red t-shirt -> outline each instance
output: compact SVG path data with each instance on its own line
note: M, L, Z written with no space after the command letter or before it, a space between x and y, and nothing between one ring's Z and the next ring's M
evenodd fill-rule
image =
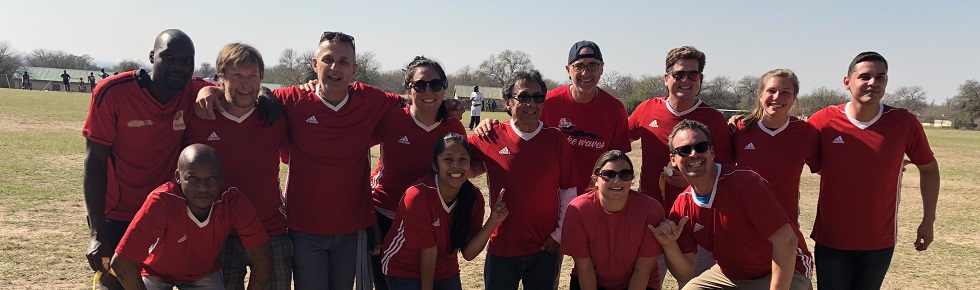
M821 153L821 177L817 213L811 237L820 245L843 250L873 250L894 247L897 242L897 218L903 159L906 154L913 164L924 165L936 161L922 127L914 115L903 109L882 105L878 116L865 125L846 116L846 104L824 108L807 119L819 132Z
M221 158L225 182L235 185L239 189L250 199L269 236L286 233L286 218L282 209L283 203L279 180L280 150L288 150L288 137L285 118L281 118L269 127L264 124L260 115L255 109L238 118L220 109L213 109L216 119L212 121L199 119L195 114L191 114L192 126L187 127L184 144L202 143L210 146L216 150Z
M448 133L457 133L466 137L465 129L461 122L453 117L427 127L419 122L411 115L409 107L390 109L375 130L374 139L380 143L380 156L377 169L371 178L372 194L375 208L389 217L393 216L398 206L399 201L410 184L427 174L432 172L432 153L436 142Z
M559 129L545 126L541 122L536 133L524 133L523 135L534 135L527 141L516 133L511 124L512 120L495 124L489 137L470 136L471 155L483 162L486 168L491 200L496 200L501 189L507 189L503 201L508 205L509 215L496 229L489 240L488 253L503 257L511 257L528 255L540 252L543 244L558 227L559 207L559 189L566 189L576 187L574 164L571 158L571 148L565 140L565 135Z
M193 104L199 89L212 84L194 77L168 104L161 104L147 91L152 83L149 76L144 70L126 72L105 79L94 92L88 115L82 131L83 136L93 142L112 147L108 165L105 211L106 219L130 221L153 189L173 177L183 135L189 120L188 115L193 115Z
M592 169L595 163L603 153L612 150L620 150L628 153L631 149L629 136L627 130L627 117L625 106L617 99L603 90L598 88L598 94L594 100L588 103L578 103L572 97L569 84L555 88L547 93L545 104L541 119L546 125L559 128L566 134L566 140L571 146L577 170L576 176L579 186L578 195L583 194L590 183L593 174Z
M437 187L438 181L434 175L430 175L416 181L416 184L408 188L397 209L392 229L387 233L382 248L382 268L385 275L389 276L413 279L421 279L421 249L436 247L438 252L436 260L434 280L440 280L459 274L458 253L460 249L450 249L450 239L453 217L459 209L470 212L471 222L468 237L474 236L482 227L485 203L482 194L477 190L472 208L463 209L455 204L447 206L441 196Z
M677 222L684 216L691 218L685 225L678 243L683 253L694 253L697 244L712 252L717 263L727 278L734 280L753 280L771 274L772 260L772 245L768 238L785 225L789 223L798 239L796 262L796 271L808 277L812 274L812 256L808 250L803 237L797 226L793 225L784 211L772 209L780 207L766 181L753 171L741 166L714 164L720 168L713 192L706 205L696 201L693 190L690 186L679 196L670 213L670 219Z
M768 181L774 195L793 222L798 226L800 190L799 185L804 163L808 164L812 172L819 172L819 147L817 131L805 121L790 116L789 120L783 127L771 130L762 125L761 121L751 124L737 123L738 128L732 137L736 163L750 168Z
M598 285L610 289L628 289L637 257L659 257L663 252L662 247L646 225L659 225L664 219L664 210L656 200L634 191L630 191L626 205L623 209L615 213L608 212L601 205L598 192L594 190L573 200L567 209L562 230L561 252L574 258L591 258L594 265ZM653 288L661 287L656 263L649 279L648 287ZM573 268L572 276L577 276L577 269Z
M659 201L665 209L671 207L677 197L685 188L665 184L665 194L660 192L659 181L664 167L670 163L669 136L675 126L685 119L696 120L706 125L710 131L711 139L715 154L715 161L721 163L729 163L733 161L731 149L731 140L727 121L721 113L699 99L693 107L683 112L678 112L669 106L666 97L648 99L637 107L629 118L629 133L632 140L641 140L642 156L642 162L639 191Z
M281 88L273 91L277 98L282 101L289 126L291 136L290 143L288 179L286 189L287 227L293 230L316 235L331 235L351 233L365 228L376 223L369 184L370 166L370 146L372 133L388 109L399 106L399 96L387 94L375 87L354 81L350 86L348 97L337 106L330 105L314 92L301 91L298 87Z
M175 179L156 188L148 197L128 228L115 251L119 255L142 266L142 276L156 276L171 282L187 282L196 280L220 270L217 256L229 234L235 234L241 237L243 247L254 247L267 242L269 238L248 199L234 187L224 187L224 191L214 203L207 220L202 222L197 220L189 210L183 192Z

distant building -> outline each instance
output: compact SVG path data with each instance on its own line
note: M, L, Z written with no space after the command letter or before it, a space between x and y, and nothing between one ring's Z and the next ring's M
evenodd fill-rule
M31 85L33 90L50 91L64 91L61 75L66 71L73 77L69 85L77 88L79 81L73 76L87 76L91 73L99 74L101 72L97 70L81 70L57 68L35 67L20 67L15 72L11 81L11 88L22 89L22 75L26 70L30 77ZM89 87L88 81L84 81L84 86ZM91 91L90 87L87 91Z

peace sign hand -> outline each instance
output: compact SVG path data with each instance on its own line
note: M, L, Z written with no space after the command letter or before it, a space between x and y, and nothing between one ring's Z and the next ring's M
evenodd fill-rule
M669 219L661 223L656 228L652 225L648 225L648 227L654 234L659 243L663 245L668 245L676 242L683 230L684 225L689 221L689 217L685 216L680 219L679 224L675 224L674 222Z
M493 206L492 205L490 216L488 222L498 224L504 220L509 215L509 211L503 199L505 193L505 189L501 189L500 193Z

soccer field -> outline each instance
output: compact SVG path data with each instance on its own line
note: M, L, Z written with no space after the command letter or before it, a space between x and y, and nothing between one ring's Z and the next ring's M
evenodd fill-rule
M0 214L0 289L91 289L92 275L84 258L88 237L82 188L83 157L85 148L81 130L88 108L90 95L81 93L46 92L0 89ZM913 244L916 230L922 214L918 172L914 166L909 166L903 181L903 194L899 222L899 240L891 267L884 284L884 289L969 289L980 283L980 263L980 213L977 209L980 202L980 176L976 172L980 158L980 132L930 129L926 131L941 168L942 182L937 221L935 227L936 239L927 252L915 252ZM815 212L818 176L805 172L802 180L801 223L805 235L809 234ZM482 289L483 255L472 262L461 260L462 281L465 289ZM568 274L573 264L567 256L563 264L561 289L567 289ZM638 169L640 165L639 142L635 142L631 156ZM483 118L508 119L506 113L483 113ZM474 182L485 190L485 177L479 177ZM674 289L673 280L668 279L664 289ZM377 148L372 155L377 157Z

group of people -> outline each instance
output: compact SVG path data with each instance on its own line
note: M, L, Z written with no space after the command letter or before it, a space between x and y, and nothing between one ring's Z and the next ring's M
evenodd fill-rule
M70 86L71 86L70 82L72 78L68 73L67 70L63 70L63 74L59 75L62 79L62 84L65 92L71 92ZM28 90L32 89L29 73L25 71L22 75L22 89L26 89ZM87 76L87 81L91 90L94 90L97 84L96 79L94 72L90 72L90 76ZM79 76L78 88L78 92L84 92L87 90L86 85L86 80L80 77ZM104 79L109 76L103 68L100 75L102 79Z
M444 100L449 81L439 62L419 56L405 68L404 96L352 81L358 67L354 37L340 32L323 32L311 63L318 79L312 83L269 91L260 87L265 65L256 48L238 42L224 46L217 56L218 85L192 77L195 53L191 38L179 30L166 30L157 37L149 57L153 69L126 72L106 79L95 88L83 133L87 140L84 186L91 236L87 257L92 269L102 273L98 285L107 289L244 289L246 272L251 289L353 289L411 289L461 289L458 254L469 261L486 249L483 287L489 289L556 289L563 254L574 258L570 289L660 289L668 269L683 289L810 289L815 260L821 289L869 289L881 286L898 239L896 217L904 155L920 169L924 214L915 242L916 250L926 250L932 240L940 173L921 126L909 112L880 103L887 83L887 61L875 52L860 53L849 66L843 83L853 95L848 103L824 109L804 121L791 116L800 82L792 70L772 70L761 77L757 109L728 125L722 114L697 98L704 76L705 54L689 45L671 50L666 57L664 79L669 95L647 99L629 116L620 101L597 86L604 67L602 52L594 41L579 41L569 51L566 69L571 83L549 90L538 71L516 71L501 89L509 120L470 120L476 132L466 137L460 101ZM799 229L799 180L805 163L821 180L812 256ZM631 190L636 174L628 153L634 140L642 141L639 190ZM486 173L490 204L469 179ZM369 148L379 144L381 152L375 172L371 173ZM279 183L280 161L289 165L284 194Z

